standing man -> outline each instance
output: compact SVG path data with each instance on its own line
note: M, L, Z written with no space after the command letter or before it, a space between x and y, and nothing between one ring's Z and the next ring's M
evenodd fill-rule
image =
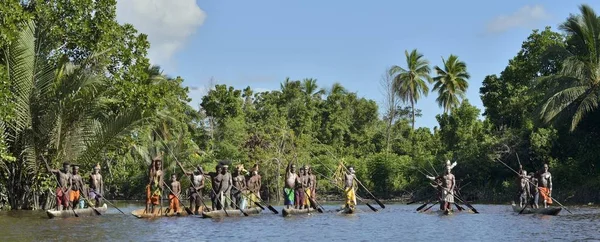
M249 206L253 207L255 202L259 202L260 197L261 179L260 175L258 173L258 168L256 164L251 171L251 176L247 182L248 187L248 191L250 192L249 196L251 200L248 204L249 204Z
M312 183L311 177L308 173L309 167L308 165L304 165L303 172L302 184L302 188L304 192L303 194L305 198L303 202L304 208L308 209L311 205L312 195L311 191Z
M292 160L290 160L286 169L286 177L284 187L284 204L288 209L292 206L294 206L295 201L295 197L294 190L297 177L296 171L296 167L292 162Z
M243 165L237 165L235 171L233 179L232 177L233 182L231 198L232 198L232 203L238 206L237 207L241 209L245 209L243 205L244 194L242 194L246 192L248 186L247 185L246 179L243 173L245 172Z
M66 210L70 208L69 203L69 192L71 188L72 184L71 175L69 170L70 164L64 161L62 170L54 169L50 168L46 162L46 167L48 171L56 175L58 182L58 186L56 190L57 206L57 211Z
M218 164L215 168L215 172L213 173L209 173L211 180L212 191L211 194L212 210L218 210L222 209L221 194L219 191L222 182L223 176L221 172L222 168L220 164Z
M356 205L355 186L355 172L353 166L349 166L347 172L344 176L344 188L346 196L346 202L345 207L353 210Z
M169 210L176 214L180 214L180 207L179 202L180 202L178 198L180 195L181 191L181 187L180 183L177 179L177 178L176 174L172 174L171 179L171 189L170 193L168 197L170 202L169 205Z
M227 164L223 164L221 169L222 179L219 189L219 193L221 196L220 198L222 209L229 209L232 207L231 200L231 190L233 182L231 173L228 170L228 166Z
M202 190L205 185L204 177L204 173L202 168L199 164L194 172L189 172L184 169L181 163L178 160L177 163L184 173L184 174L189 176L192 182L189 189L189 195L190 207L194 207L194 214L199 214L205 209L200 209L202 204Z
M530 172L529 175L530 179L530 183L529 183L531 195L532 195L533 203L532 207L536 209L539 208L539 200L538 179L533 172Z
M526 170L521 169L520 180L520 194L519 199L520 203L520 207L526 206L529 202L531 197L530 192L529 178L530 178L527 174Z
M69 198L72 207L75 208L83 208L83 203L80 203L82 192L84 185L83 180L79 174L79 165L73 163L72 168L72 175L71 177L72 181L72 185Z
M540 194L544 201L544 208L546 208L553 203L551 196L552 194L552 177L550 172L549 171L549 167L547 163L545 163L543 167L543 170L539 176L538 181L539 182L538 187Z
M317 178L315 174L313 173L312 168L313 167L309 167L308 172L308 173L310 177L311 187L310 186L311 193L310 191L311 197L314 200L318 199L317 198L316 190L317 184Z
M295 186L295 208L298 209L302 209L303 206L305 201L305 197L304 186L303 187L304 181L304 167L301 167L298 176L296 177Z
M451 173L452 165L448 166L446 166L446 170L445 175L441 176L442 184L441 189L442 187L442 199L444 203L443 210L447 212L450 212L451 206L454 201L455 178L455 176ZM437 177L426 176L427 178L435 181Z
M162 161L159 157L155 157L152 162L149 171L149 183L146 188L147 197L146 202L146 213L151 212L153 215L155 212L155 206L160 204L160 201L162 194L164 179L162 170L161 165ZM151 206L151 211L149 210Z
M90 186L89 194L89 198L95 200L95 207L100 207L100 199L103 195L104 193L104 189L102 177L100 173L99 174L100 169L100 165L98 163L94 168L89 180Z

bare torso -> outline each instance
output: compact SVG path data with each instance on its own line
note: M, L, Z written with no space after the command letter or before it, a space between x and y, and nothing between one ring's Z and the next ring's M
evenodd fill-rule
M94 189L94 190L98 191L101 189L102 177L100 174L92 174L90 177L90 188Z
M78 174L74 175L72 175L72 185L71 190L76 191L78 191L82 189L83 187L83 182L81 176Z
M354 181L355 175L353 174L345 174L345 183L344 181L345 188L354 187Z
M286 189L287 188L294 188L295 186L296 180L298 176L295 173L291 172L287 172L285 184Z
M541 187L543 187L547 188L551 187L551 174L550 172L547 172L540 174L539 183L538 185Z

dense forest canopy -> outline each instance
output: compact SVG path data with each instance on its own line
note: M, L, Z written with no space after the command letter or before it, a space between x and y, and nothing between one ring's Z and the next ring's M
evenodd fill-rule
M440 66L432 66L428 58L415 49L405 51L405 56L382 73L380 84L386 90L381 107L376 102L359 96L339 83L323 87L315 79L283 80L279 90L257 93L250 87L239 89L226 85L215 85L203 98L199 107L189 107L188 89L183 86L183 78L164 75L159 66L151 66L146 54L150 46L146 36L128 24L116 22L116 1L72 1L68 0L24 1L11 0L0 6L0 101L0 191L0 203L3 208L32 209L49 207L54 202L52 191L56 181L46 170L45 163L57 168L63 162L80 164L85 177L97 163L102 167L109 199L132 199L142 197L150 161L155 156L162 156L167 174L182 174L175 162L180 161L187 167L201 165L210 172L220 159L231 160L234 164L259 165L265 198L279 199L284 171L288 162L311 165L319 177L319 194L342 194L330 180L340 162L355 167L359 179L378 196L385 198L404 196L422 196L432 191L422 173L437 174L445 160L458 161L454 171L461 185L470 184L461 190L469 199L481 202L507 202L516 194L515 175L495 160L500 159L515 168L521 163L527 171L539 170L546 161L555 177L555 196L563 201L577 203L600 200L600 169L597 158L600 154L600 113L597 108L600 101L600 47L600 22L595 12L586 4L562 23L558 32L548 27L543 30L534 30L501 73L486 76L484 80L470 80L468 65L457 55L444 56ZM415 118L420 117L419 100L428 95L434 95L443 112L437 115L438 128L415 128ZM485 109L481 111L464 98L470 82L483 82L480 92ZM184 187L189 181L182 179Z

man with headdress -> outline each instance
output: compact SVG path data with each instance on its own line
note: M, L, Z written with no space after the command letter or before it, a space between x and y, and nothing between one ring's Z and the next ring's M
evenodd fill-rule
M79 204L79 208L83 208L83 203L80 203L82 192L84 185L83 180L79 174L79 165L73 163L72 168L72 173L71 177L72 181L72 185L69 198L71 204L75 209Z
M46 162L46 167L48 171L56 175L58 182L58 187L56 188L57 210L59 211L64 209L66 210L70 208L69 200L70 196L69 195L72 184L72 180L71 175L69 169L71 165L67 162L63 162L63 170L54 169L50 168Z
M100 200L104 193L104 189L102 177L100 173L99 174L100 169L100 165L98 163L94 168L92 174L90 175L89 182L89 198L90 200L94 200L94 203L95 207L100 207Z
M153 214L155 213L155 206L160 204L160 200L162 195L163 185L164 181L162 169L162 159L158 156L152 160L149 171L149 183L146 187L146 208L145 212L147 213L149 212ZM149 210L151 206L151 212Z
M199 214L204 210L201 209L202 201L202 190L205 185L203 168L199 165L197 166L195 171L191 172L186 171L178 160L177 163L184 173L184 174L189 176L192 182L189 189L189 195L190 207L194 208L194 214Z
M426 177L434 181L437 180L441 180L441 186L439 186L441 190L442 196L441 196L443 203L443 211L449 212L451 208L451 204L454 203L454 198L455 180L455 176L451 173L451 169L456 166L456 162L451 165L449 159L446 163L446 169L445 173L441 176L437 177L427 176Z

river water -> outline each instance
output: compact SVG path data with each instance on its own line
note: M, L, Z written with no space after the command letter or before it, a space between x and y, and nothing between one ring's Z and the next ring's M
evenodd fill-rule
M449 216L442 216L437 213L418 213L414 210L420 205L389 205L375 213L366 207L358 206L363 212L352 215L339 215L333 212L339 206L326 204L325 209L331 211L323 214L304 215L284 218L265 209L261 215L240 218L204 219L193 216L151 219L137 219L129 213L143 206L139 204L118 204L127 215L123 215L111 208L105 215L85 218L48 219L43 211L14 211L0 212L0 241L89 241L93 239L97 241L385 241L549 241L600 240L600 209L589 207L569 207L573 215L564 210L557 216L527 215L518 215L507 205L473 205L481 214L459 213ZM274 207L280 211L281 207Z

